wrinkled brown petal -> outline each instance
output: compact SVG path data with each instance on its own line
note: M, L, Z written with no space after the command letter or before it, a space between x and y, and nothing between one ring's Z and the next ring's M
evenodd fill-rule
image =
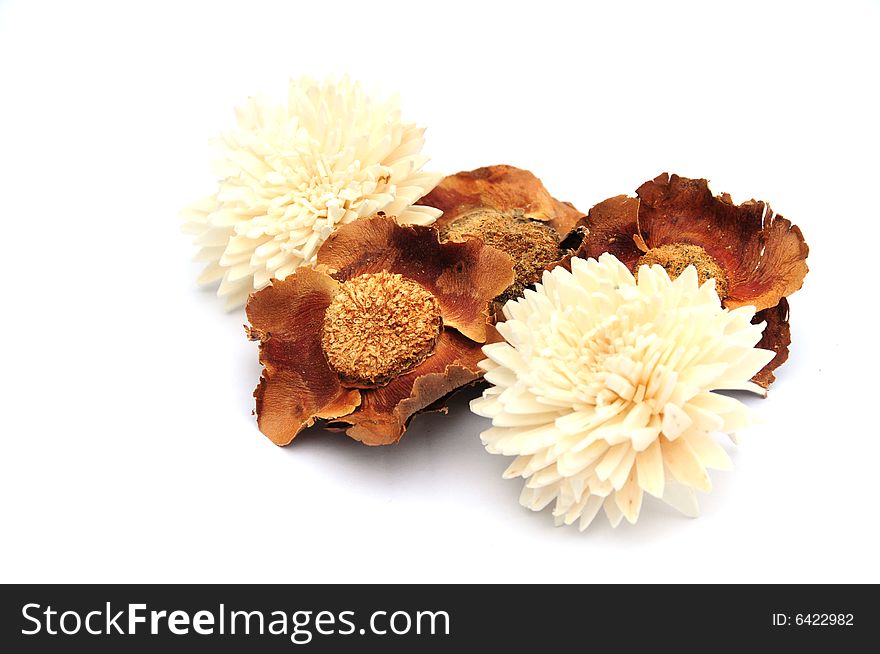
M756 347L772 350L776 353L772 360L760 371L755 376L752 381L766 389L777 379L773 371L783 364L789 357L789 348L791 341L789 319L789 305L786 298L782 298L777 306L769 309L765 309L755 314L752 323L767 322L762 337Z
M346 431L349 436L368 445L384 445L397 443L403 435L412 416L428 408L454 391L479 379L484 372L477 365L484 357L480 345L452 330L444 330L432 355L413 370L396 378L384 387L362 391L363 402L358 410L330 424L330 428L339 428L344 424L350 425ZM492 340L497 340L497 331L490 329Z
M538 178L529 171L506 165L494 165L445 177L434 190L417 203L443 210L443 214L435 225L439 229L466 213L475 209L489 207L503 213L510 213L521 209L525 217L549 223L560 235L566 235L584 215L569 203L561 202L552 197Z
M384 270L399 274L420 284L437 297L445 326L457 329L473 340L482 343L487 339L488 302L507 288L514 280L512 259L506 254L485 245L479 240L440 243L437 231L432 227L400 226L390 217L380 215L369 219L362 219L341 227L329 237L317 253L317 262L335 270L334 277L340 282L365 273L374 273Z
M252 295L245 309L251 325L249 336L260 341L260 361L264 367L260 382L255 391L257 420L260 430L277 445L288 445L299 432L314 423L316 418L335 418L349 413L360 405L359 391L345 389L340 385L338 377L328 366L321 347L321 331L325 312L338 288L338 283L324 273L304 268L282 281L274 280L271 285Z
M589 231L583 242L577 255L586 258L597 258L604 253L611 253L631 270L635 268L637 262L643 253L637 246L639 199L621 195L604 200L590 209L586 221Z
M700 246L720 264L728 275L729 293L724 303L729 309L752 304L759 310L775 307L781 299L800 289L808 269L806 259L809 251L800 230L789 221L773 213L769 206L763 202L753 200L735 206L728 195L713 196L705 179L690 179L664 173L636 190L641 201L638 212L638 229L648 248L674 243L688 243Z

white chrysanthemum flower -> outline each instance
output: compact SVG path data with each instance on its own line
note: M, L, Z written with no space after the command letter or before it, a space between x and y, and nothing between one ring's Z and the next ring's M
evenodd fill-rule
M198 281L208 284L222 279L217 295L226 296L229 309L243 304L250 292L265 287L273 276L281 280L300 266L313 264L317 250L336 227L380 211L395 216L400 224L431 225L441 211L413 204L435 187L443 175L421 171L428 158L420 154L425 129L401 121L398 99L378 102L366 95L360 85L345 78L338 82L317 82L307 78L289 83L286 103L275 104L263 97L253 98L237 112L238 128L223 135L219 143L224 154L219 164L221 178L218 192L184 211L185 231L196 235L195 243L202 248L195 259L210 262Z
M691 265L673 282L659 265L640 267L637 280L617 258L606 253L597 260L572 259L570 272L560 267L544 273L542 285L504 306L506 321L496 326L506 341L484 346L486 378L493 386L471 404L475 413L492 419L492 427L480 435L489 453L518 456L504 474L506 478L521 476L527 480L520 500L527 507L538 511L554 500L556 524L571 524L579 519L581 529L586 529L602 506L614 527L625 517L632 523L638 518L644 491L662 499L690 516L698 512L694 490L708 491L711 484L705 468L728 469L731 460L712 435L720 431L732 434L752 422L747 407L736 399L713 392L722 388L764 392L749 379L774 356L773 352L755 348L764 326L751 324L754 308L722 309L711 279L699 287L697 272Z

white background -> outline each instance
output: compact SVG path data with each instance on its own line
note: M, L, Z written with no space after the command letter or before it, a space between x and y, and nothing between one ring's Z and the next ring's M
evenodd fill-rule
M456 581L880 581L877 483L880 442L877 371L878 79L880 14L877 3L601 3L602 9L575 2L386 2L190 3L0 2L0 282L2 290L0 428L0 580L125 582ZM468 414L465 396L448 416L419 416L399 447L366 448L340 435L311 430L285 449L275 447L255 429L251 393L259 375L256 346L243 337L243 312L227 314L211 292L197 289L193 247L179 231L177 209L211 190L209 138L232 124L234 106L255 91L282 92L288 76L347 72L380 92L400 91L406 116L427 126L431 168L449 173L504 162L533 170L556 196L584 210L609 196L628 192L663 171L710 179L714 191L763 199L802 228L812 250L805 288L792 298L793 354L767 400L749 399L765 423L741 435L733 472L713 473L714 491L702 498L703 516L693 521L656 502L645 503L639 523L612 530L602 516L588 532L554 528L548 511L536 515L517 505L520 482L500 479L508 460L485 453L477 437L488 421Z

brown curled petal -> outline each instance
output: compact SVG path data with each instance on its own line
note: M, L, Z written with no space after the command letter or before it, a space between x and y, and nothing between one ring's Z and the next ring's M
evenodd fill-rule
M698 245L716 260L728 276L728 294L724 304L728 309L751 304L759 310L775 307L781 299L800 288L808 269L806 262L808 248L799 229L781 216L775 216L767 203L752 200L739 205L733 204L728 194L713 196L705 179L690 179L664 173L636 190L641 202L638 213L639 231L648 248L677 243Z
M767 205L766 216L760 238L755 238L756 246L745 249L738 272L731 278L730 293L724 304L730 308L747 305L753 305L760 310L772 307L784 298L801 288L808 269L806 260L809 253L809 249L799 228L779 215L774 215Z
M560 234L567 234L584 215L569 203L559 201L553 198L537 177L529 171L506 165L496 165L458 173L444 178L433 191L421 199L418 203L437 208L444 212L435 225L440 229L464 214L475 209L488 207L503 213L522 211L525 217L548 223Z
M257 420L260 431L277 445L281 446L288 445L300 432L313 424L317 418L332 419L351 413L360 405L359 391L340 388L327 404L321 402L320 391L316 392L317 386L330 387L326 383L313 386L315 380L306 380L298 374L281 369L270 375L264 373L255 391Z
M263 336L262 340L268 340L268 336L284 336L300 331L303 317L315 324L320 324L323 320L323 314L339 289L339 284L329 274L307 268L300 268L296 273L281 281L274 278L269 286L251 295L246 307L246 314L251 325L250 333Z
M777 306L769 309L765 309L755 314L752 323L767 322L762 337L756 347L764 349L773 350L776 354L772 360L760 371L753 377L752 381L766 389L777 379L773 371L783 364L789 357L789 348L791 341L789 319L789 305L786 298L782 298Z
M457 389L479 379L483 373L477 364L484 358L480 345L452 330L444 330L432 355L413 370L395 379L383 387L363 392L362 406L352 414L343 417L331 426L347 423L351 425L346 431L349 436L368 445L383 445L397 443L405 431L412 416L431 406Z
M250 335L260 338L260 361L264 366L262 378L255 391L257 420L260 430L277 445L288 445L300 431L314 423L316 418L336 418L352 411L361 403L358 391L345 389L340 385L338 377L328 366L321 347L321 331L325 312L338 288L338 282L320 272L304 268L282 281L273 281L272 285L252 295L246 309L251 326Z
M391 217L377 216L369 219L362 219L341 227L328 238L317 253L317 262L335 270L334 277L341 282L366 273L376 273L383 270L401 275L420 284L436 297L440 305L444 324L481 343L485 342L489 301L508 287L514 279L512 258L474 238L464 242L440 242L437 231L431 227L399 226Z
M590 209L586 221L589 231L576 255L586 258L597 258L604 253L611 253L629 268L634 269L639 258L644 253L637 247L639 199L621 195L604 200Z

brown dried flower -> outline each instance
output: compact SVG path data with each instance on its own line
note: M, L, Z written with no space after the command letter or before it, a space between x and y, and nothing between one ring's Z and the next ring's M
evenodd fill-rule
M515 281L496 298L496 304L502 304L508 299L521 296L526 287L540 280L543 271L555 264L580 244L580 238L566 238L584 215L568 203L560 202L552 197L537 177L528 171L505 165L496 165L445 177L436 188L419 202L442 210L443 214L435 223L443 240L458 241L476 237L488 244L509 254L514 260ZM581 237L584 230L575 233Z
M689 265L695 265L701 282L709 278L716 278L716 288L723 305L729 309L751 304L758 309L754 322L768 322L758 347L776 351L777 355L753 380L765 388L776 378L772 371L787 359L790 339L787 296L801 288L808 269L806 261L809 249L799 228L781 216L774 215L768 204L754 199L735 206L728 194L713 196L705 179L690 179L665 173L639 187L636 198L621 195L607 199L591 209L585 222L590 231L578 251L579 256L596 258L603 253L610 252L636 273L640 265L659 263L674 277Z
M323 418L328 428L345 429L349 436L372 446L398 442L413 414L442 407L442 400L455 390L480 378L481 345L498 339L488 319L488 303L513 282L511 257L477 240L441 243L435 228L398 225L393 218L380 215L341 226L317 251L317 269L301 268L292 275L252 295L247 305L250 338L260 341L260 360L265 369L255 393L258 423L262 432L278 445L287 445L303 429Z

